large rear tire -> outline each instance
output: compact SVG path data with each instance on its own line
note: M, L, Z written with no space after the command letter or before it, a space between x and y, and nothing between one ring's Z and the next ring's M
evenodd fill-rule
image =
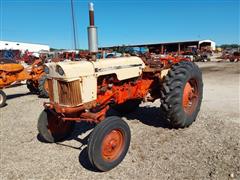
M97 125L92 132L89 138L88 145L88 154L89 160L93 166L100 170L101 171L108 171L112 169L118 165L124 158L128 150L130 143L131 135L129 127L127 123L120 118L116 116L110 116L112 117L108 117Z
M75 122L73 121L64 121L60 118L56 117L53 113L48 110L43 110L39 117L37 126L39 133L45 141L49 142L50 143L58 142L65 139L70 136L74 128Z
M39 80L39 84L38 88L39 92L39 96L43 98L48 98L49 97L48 92L48 88L47 79L46 75L43 75Z
M32 94L38 94L39 92L38 88L36 84L37 83L33 83L35 82L31 80L27 80L26 83L27 87Z
M6 93L5 95L4 91L0 90L0 108L4 106L5 106L6 102Z
M161 93L161 108L166 116L167 120L169 120L173 127L178 128L182 128L187 127L192 124L195 120L200 109L202 99L203 89L202 74L200 70L196 64L192 62L187 62L183 61L172 66L165 78L162 86Z

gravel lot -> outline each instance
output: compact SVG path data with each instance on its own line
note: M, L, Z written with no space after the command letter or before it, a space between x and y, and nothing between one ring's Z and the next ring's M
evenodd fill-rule
M128 154L120 165L109 172L101 173L94 170L89 164L86 154L86 148L87 136L91 127L81 123L78 123L71 138L58 144L50 144L44 143L39 139L36 125L38 117L43 108L42 105L45 99L40 99L35 95L29 94L25 85L17 87L11 88L5 90L8 96L7 106L0 109L0 136L1 144L0 179L116 179L230 179L240 179L240 108L239 104L240 100L240 81L239 76L240 72L239 63L222 63L212 62L210 63L198 63L203 72L204 84L204 97L201 110L196 121L189 128L177 130L171 129L162 121L158 109L160 102L142 104L138 110L124 118L126 119L131 128L132 138L130 148Z

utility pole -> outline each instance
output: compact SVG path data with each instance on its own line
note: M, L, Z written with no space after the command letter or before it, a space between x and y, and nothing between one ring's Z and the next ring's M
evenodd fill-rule
M77 48L76 35L75 20L74 11L73 0L71 0L71 10L72 18L73 32L74 44L74 48L76 51Z

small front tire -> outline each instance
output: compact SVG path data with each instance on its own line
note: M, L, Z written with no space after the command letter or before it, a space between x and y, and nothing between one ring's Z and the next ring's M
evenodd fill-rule
M45 141L51 143L58 142L65 139L70 136L74 128L75 122L73 121L64 121L60 118L56 117L57 116L50 111L46 109L44 110L43 110L39 117L37 126L39 133Z
M88 156L91 163L96 168L101 171L108 171L112 169L118 165L124 158L128 150L130 143L131 135L129 127L127 123L120 118L116 116L110 116L112 117L108 117L97 125L92 132L89 138L88 145Z

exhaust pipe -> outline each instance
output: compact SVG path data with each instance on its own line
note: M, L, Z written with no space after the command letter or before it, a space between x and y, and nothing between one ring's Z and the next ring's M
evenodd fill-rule
M93 54L96 54L98 51L98 43L97 28L94 23L94 5L91 1L89 4L89 16L90 26L88 28L88 44L89 52Z

